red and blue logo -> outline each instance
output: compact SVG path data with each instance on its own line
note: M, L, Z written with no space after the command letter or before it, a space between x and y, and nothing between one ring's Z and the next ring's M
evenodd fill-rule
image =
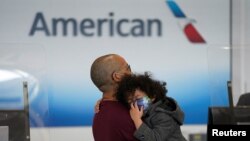
M195 24L195 20L193 19L191 19L187 17L186 16L174 0L166 0L167 5L168 5L175 17L179 19L180 23L182 26L183 27L183 31L188 39L191 43L206 43L206 42L201 35L196 29L193 24L194 22Z

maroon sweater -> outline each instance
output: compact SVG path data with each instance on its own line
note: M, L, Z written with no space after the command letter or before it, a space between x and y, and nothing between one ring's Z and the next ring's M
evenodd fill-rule
M135 131L136 130L132 120L129 114L129 110L124 106L120 103L116 101L102 101L100 104L100 111L94 116L93 125L92 130L93 128L93 134L95 141L137 141L135 137L133 135Z

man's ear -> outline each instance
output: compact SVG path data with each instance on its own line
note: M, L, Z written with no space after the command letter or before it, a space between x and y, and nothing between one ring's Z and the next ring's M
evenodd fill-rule
M120 73L114 72L112 75L112 77L115 82L119 82L121 80L122 76L123 75L118 74Z

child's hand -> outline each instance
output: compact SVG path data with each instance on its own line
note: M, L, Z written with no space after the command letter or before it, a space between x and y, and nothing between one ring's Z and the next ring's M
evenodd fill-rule
M137 102L133 103L131 103L130 115L132 119L133 120L136 127L136 129L138 129L142 123L141 116L142 118L143 112L143 105L139 110L138 104L137 106Z

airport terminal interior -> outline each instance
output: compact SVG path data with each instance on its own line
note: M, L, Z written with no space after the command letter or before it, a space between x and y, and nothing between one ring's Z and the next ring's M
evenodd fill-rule
M96 103L103 97L102 93L95 85L91 79L91 66L96 58L106 54L120 54L128 63L132 73L137 74L149 72L155 80L166 82L167 91L166 95L176 100L184 114L184 122L180 127L186 141L201 141L216 140L215 136L239 136L238 140L247 140L250 124L250 26L250 0L244 0L101 0L21 0L0 0L0 141L95 141L92 130ZM156 127L151 127L152 131L157 131Z

